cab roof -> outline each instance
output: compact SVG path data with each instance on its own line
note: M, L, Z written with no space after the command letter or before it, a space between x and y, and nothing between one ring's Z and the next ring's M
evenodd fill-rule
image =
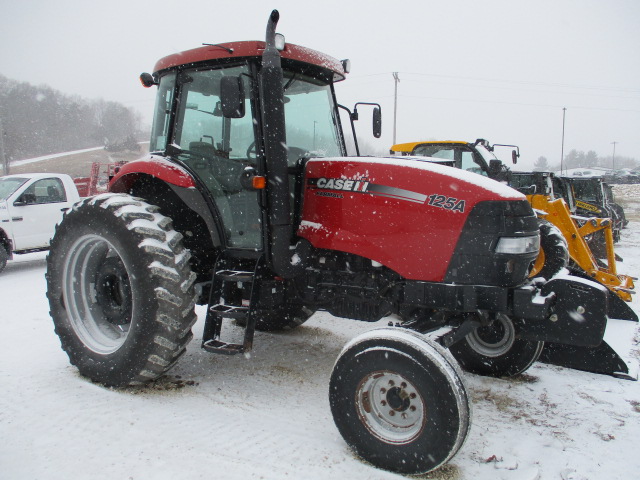
M261 57L265 48L265 41L239 41L205 46L173 54L160 59L154 67L154 73L171 68L215 60L249 57ZM345 73L342 62L326 54L298 45L287 43L281 54L282 58L311 64L332 71L334 83L345 79Z

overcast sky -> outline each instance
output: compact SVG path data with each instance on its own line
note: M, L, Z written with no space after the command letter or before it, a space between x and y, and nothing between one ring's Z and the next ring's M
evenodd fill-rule
M142 89L137 78L142 71L151 71L156 61L165 55L211 43L239 40L263 40L268 14L276 7L282 16L277 30L290 42L320 50L339 59L350 58L353 69L347 80L336 87L340 103L351 107L355 101L377 101L383 106L383 137L374 141L363 127L361 139L386 151L393 142L394 82L392 72L399 72L397 120L397 143L431 139L474 140L480 136L494 143L519 144L524 168L543 155L552 163L559 163L562 142L562 107L567 107L564 150L594 150L601 156L611 156L615 140L616 156L640 157L640 0L495 0L345 1L323 0L315 2L285 0L273 1L154 0L150 1L0 0L0 73L12 79L47 85L66 93L119 101L140 110L146 119L151 117L155 89Z

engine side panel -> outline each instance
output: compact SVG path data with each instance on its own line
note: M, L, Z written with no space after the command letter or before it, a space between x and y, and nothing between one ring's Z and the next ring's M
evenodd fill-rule
M417 160L358 158L342 158L312 159L306 165L303 210L298 235L318 248L348 252L379 262L407 279L429 281L443 281L453 254L469 213L477 203L490 200L523 200L523 195L495 181L467 172Z

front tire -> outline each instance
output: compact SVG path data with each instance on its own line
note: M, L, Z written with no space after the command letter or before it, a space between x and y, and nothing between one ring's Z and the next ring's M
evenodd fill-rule
M73 365L77 366L81 374L104 385L118 387L143 384L156 379L165 373L183 353L192 337L191 328L196 321L194 284L195 276L188 263L190 255L183 247L181 234L173 230L171 220L159 213L159 209L139 199L123 194L104 194L84 200L70 211L57 228L47 260L47 295L56 332Z
M8 255L7 251L4 246L0 242L0 272L2 272L6 266L8 259Z
M468 394L461 378L462 374L455 362L442 347L412 331L393 328L374 330L353 339L343 350L336 362L330 381L330 404L335 423L346 442L360 457L381 468L407 474L420 474L433 470L453 457L462 446L469 430L471 413Z
M538 219L540 235L540 253L534 264L529 276L531 278L537 278L541 277L549 280L559 273L569 265L569 254L567 242L559 228L546 220Z
M463 369L474 374L497 377L510 377L524 372L538 359L544 346L544 342L523 339L518 337L516 327L510 318L501 314L491 325L478 327L463 339L451 346L449 350Z

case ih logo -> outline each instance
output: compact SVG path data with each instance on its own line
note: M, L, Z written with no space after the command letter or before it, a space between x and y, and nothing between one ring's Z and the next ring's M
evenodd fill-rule
M402 189L371 183L366 178L350 179L338 179L321 177L319 178L309 178L307 183L309 187L324 190L346 192L363 193L397 199L423 204L428 199L426 195Z
M321 178L316 179L309 179L309 185L314 185L320 189L334 190L347 191L362 192L362 193L366 192L369 185L369 182L364 179L355 180L343 179Z
M381 185L369 182L367 178L351 179L338 179L321 177L307 179L307 186L312 189L316 189L315 194L319 196L338 198L344 198L343 194L335 192L344 192L363 193L422 204L426 203L431 206L462 213L465 211L465 201L455 198L437 194L431 195L427 195L403 189Z

